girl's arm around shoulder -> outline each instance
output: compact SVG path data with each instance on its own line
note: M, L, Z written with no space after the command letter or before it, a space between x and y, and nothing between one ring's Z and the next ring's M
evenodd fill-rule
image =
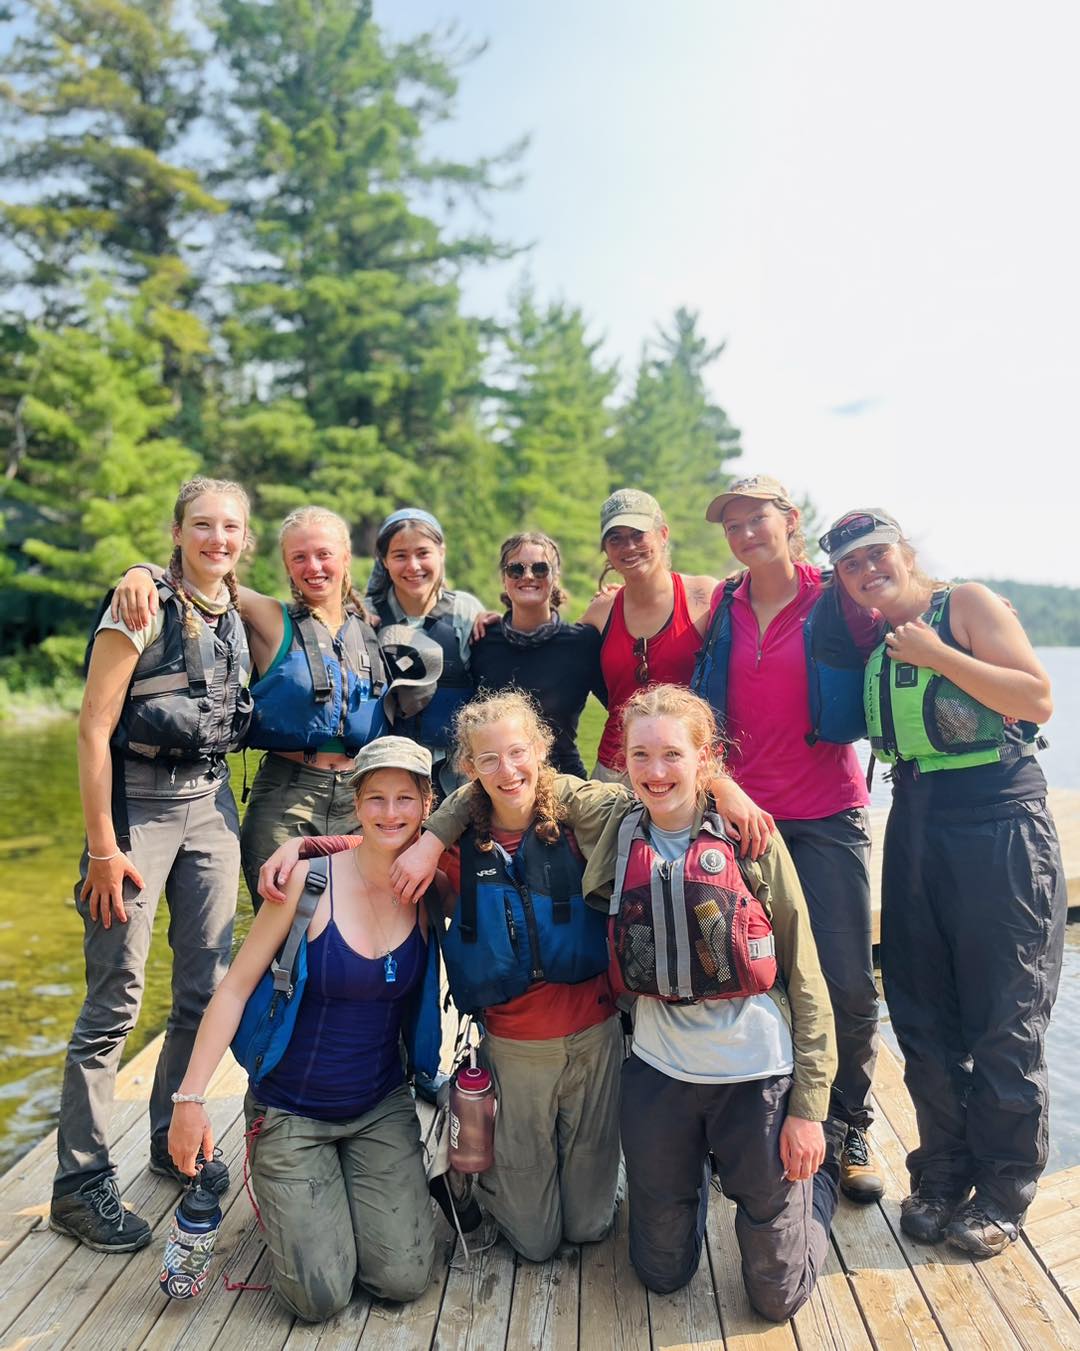
M768 884L778 967L785 985L790 1008L794 1054L794 1083L788 1110L790 1115L813 1121L823 1121L828 1114L830 1086L835 1075L837 1060L833 1017L828 992L821 969L805 898L792 859L780 835L774 835L766 852L756 861L764 881Z

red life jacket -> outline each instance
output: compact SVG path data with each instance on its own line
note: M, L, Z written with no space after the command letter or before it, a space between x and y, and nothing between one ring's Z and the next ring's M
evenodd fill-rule
M644 826L644 808L630 812L620 828L615 884L609 911L610 977L615 993L645 995L671 1002L695 1002L705 999L746 997L767 992L775 983L777 972L772 924L764 907L749 888L717 816L707 813L700 831L681 859L669 864L651 847Z

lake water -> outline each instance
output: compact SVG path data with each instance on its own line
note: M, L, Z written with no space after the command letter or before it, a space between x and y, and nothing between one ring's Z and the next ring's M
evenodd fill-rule
M65 1046L83 997L82 924L72 904L72 886L83 837L76 778L74 721L64 719L25 732L0 726L0 1172L54 1126ZM1070 1071L1080 1030L1080 923L1069 929L1061 991L1050 1031L1049 1052L1054 1107L1050 1169L1080 1163L1080 1083ZM1047 730L1052 746L1041 758L1052 787L1080 789L1080 649L1044 649L1039 652L1053 679L1058 709ZM140 1023L126 1046L131 1055L163 1027L169 1004L169 961L166 905L160 905ZM582 746L590 764L600 728L599 707L583 724ZM875 805L888 806L888 786L879 780L874 787ZM241 883L240 930L245 929L251 910ZM234 757L234 785L242 783L240 757Z

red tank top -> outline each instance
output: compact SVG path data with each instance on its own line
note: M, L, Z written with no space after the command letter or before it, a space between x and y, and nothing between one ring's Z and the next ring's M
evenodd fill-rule
M601 665L608 693L608 715L598 751L598 760L607 768L622 771L625 767L622 746L621 708L639 686L636 677L638 662L633 651L636 639L627 631L624 616L624 590L620 589L616 595L601 649ZM702 639L690 617L686 601L685 584L681 575L673 573L674 603L671 617L658 633L647 640L647 661L650 684L667 683L689 685Z

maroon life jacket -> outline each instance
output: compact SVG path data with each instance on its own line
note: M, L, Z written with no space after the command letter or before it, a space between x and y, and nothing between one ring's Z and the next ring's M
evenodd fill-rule
M674 1002L743 997L767 992L775 984L777 969L772 925L766 910L747 885L734 850L725 835L719 818L709 812L686 853L673 864L664 860L648 842L642 809L630 812L620 827L614 891L609 909L610 978L615 992L643 995Z

